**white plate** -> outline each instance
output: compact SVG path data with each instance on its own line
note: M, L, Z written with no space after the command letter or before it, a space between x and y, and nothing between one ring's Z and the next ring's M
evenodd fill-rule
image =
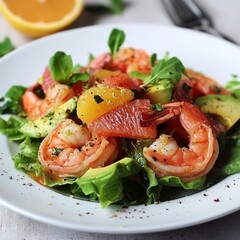
M190 196L186 196L179 199L148 206L143 205L124 208L113 206L103 210L99 204L71 198L53 191L36 183L22 172L15 170L10 156L15 154L16 146L9 142L2 134L0 140L1 145L0 156L0 203L12 209L21 214L40 221L62 227L84 231L106 233L136 233L162 231L180 228L201 223L215 219L240 209L240 196L239 192L240 178L239 174L231 176L207 190L198 193ZM205 34L173 27L165 27L154 25L104 25L73 30L53 35L33 42L14 51L0 60L0 80L1 84L0 95L1 97L12 84L19 84L27 86L33 84L42 73L49 59L55 52L60 50L72 55L75 63L87 63L89 53L96 55L108 50L107 41L109 34L114 26L124 30L127 37L124 45L144 49L150 53L157 53L159 57L164 55L167 50L173 56L177 56L182 60L185 66L201 71L223 83L230 79L232 74L240 74L240 48L232 44Z

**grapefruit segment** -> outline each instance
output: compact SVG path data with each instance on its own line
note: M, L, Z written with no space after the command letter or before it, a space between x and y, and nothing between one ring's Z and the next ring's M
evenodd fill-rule
M150 109L150 101L146 99L139 99L127 103L121 106L102 116L96 120L88 124L88 128L92 131L104 136L113 136L118 137L147 139L148 138L156 138L157 134L156 126L142 127L140 123L140 117L142 113Z

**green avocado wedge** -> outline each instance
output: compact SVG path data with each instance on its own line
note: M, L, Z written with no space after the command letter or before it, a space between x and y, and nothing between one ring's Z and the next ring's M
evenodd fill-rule
M65 103L60 106L53 112L49 113L45 116L41 118L34 120L30 121L30 120L25 123L20 127L19 131L25 135L25 136L33 138L42 138L46 136L54 127L64 119L68 117L76 108L77 104L77 97L73 97Z
M158 103L163 104L168 103L171 99L172 95L172 91L173 85L172 85L170 80L165 79L165 80L160 81L158 84L146 87L146 92L144 97L148 98L152 104L156 104Z
M215 119L224 125L225 125L227 130L231 128L240 118L240 99L238 99L230 95L217 95L213 94L215 95L210 95L202 97L196 99L195 104L205 113L210 115Z

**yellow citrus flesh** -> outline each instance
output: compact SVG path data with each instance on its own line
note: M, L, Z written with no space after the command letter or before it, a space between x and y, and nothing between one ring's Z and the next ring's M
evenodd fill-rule
M93 87L88 90L87 90L79 97L77 105L77 114L80 119L85 123L89 123L95 120L103 115L120 106L121 106L126 103L131 101L134 97L134 95L132 91L131 90L119 87L113 87L104 86L100 87Z
M84 4L84 0L26 0L22 1L16 0L0 0L0 11L7 20L17 29L21 31L25 34L31 37L38 37L46 35L55 32L64 28L73 22L79 16L82 11Z

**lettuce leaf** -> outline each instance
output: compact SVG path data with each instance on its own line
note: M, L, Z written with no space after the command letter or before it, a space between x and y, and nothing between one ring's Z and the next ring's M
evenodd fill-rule
M3 105L1 106L0 107L0 114L15 114L13 115L19 114L23 114L24 116L24 112L21 104L21 100L22 96L26 90L26 88L20 85L14 85L6 92L5 96L0 100L4 101Z
M44 175L42 173L41 166L37 159L38 151L40 143L41 142L36 141L32 141L32 139L27 137L23 142L19 144L20 152L16 155L13 158L13 159L15 163L15 168L19 169L23 169L29 172L34 171L34 173L37 175L35 176L40 176Z
M203 176L186 183L182 181L179 177L173 176L168 176L159 179L159 184L163 186L176 187L181 187L185 189L186 190L202 190L205 186L205 184L206 176Z
M226 177L236 173L240 173L240 121L238 121L236 125L231 129L230 130L226 137L225 145L225 149L226 150L221 153L221 158L220 158L222 166L213 169L213 170L209 177L210 180L215 183L216 182Z
M140 165L142 169L142 173L143 177L141 178L141 182L142 186L146 189L146 194L148 198L147 200L147 204L153 203L154 202L159 201L160 194L160 190L161 190L159 186L158 181L154 172L154 171L147 166L147 163L142 150L144 146L149 145L150 141L148 140L141 140L137 141L136 142L133 155L134 156L134 160Z
M20 118L18 118L11 116L8 120L4 120L4 119L0 117L0 133L1 133L5 135L10 139L8 140L15 141L19 141L25 139L25 135L19 131L20 125L21 127L24 121L24 120Z
M89 195L91 199L98 199L102 207L105 208L109 205L123 200L125 196L123 184L125 179L130 176L137 174L140 170L139 166L133 159L129 158L125 158L108 166L100 168L90 169L81 177L76 181L81 190L85 195ZM75 189L74 193L77 193L78 189Z

